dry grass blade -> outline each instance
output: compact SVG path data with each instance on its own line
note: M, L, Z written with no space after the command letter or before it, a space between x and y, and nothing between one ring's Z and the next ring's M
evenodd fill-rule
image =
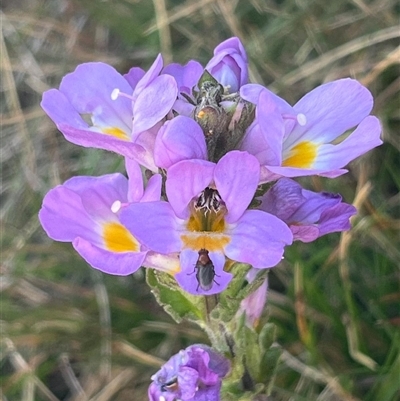
M168 15L165 0L153 0L153 2L155 9L156 22L159 34L160 44L165 64L168 64L172 62L172 51L171 36L170 29L168 21Z
M288 366L302 375L317 383L323 384L329 387L334 394L340 399L344 401L362 401L347 393L340 384L338 379L329 375L322 369L317 370L305 364L293 356L288 352L286 350L282 350L281 360ZM277 343L274 345L280 347Z
M120 373L105 386L100 392L90 399L90 401L107 401L111 400L114 395L118 392L134 377L135 371L131 368L127 368Z
M366 48L388 40L400 37L400 32L398 26L393 26L374 33L357 38L331 51L325 53L315 60L306 63L296 70L284 76L277 82L270 86L271 90L277 89L277 85L282 86L290 86L303 79L315 75L318 71L322 72L324 68L351 54Z
M115 351L120 353L130 358L135 360L140 363L149 366L158 368L164 364L164 361L161 359L148 354L138 349L131 344L125 341L117 341L113 343Z
M29 374L30 378L34 384L43 396L50 401L60 401L41 380L35 374L32 369L22 356L17 350L13 343L9 338L5 338L4 340L6 347L7 352L9 356L11 362L15 370L20 373L25 373Z
M342 280L345 293L345 298L348 305L349 315L345 315L343 318L343 324L345 325L348 342L349 352L353 359L372 370L376 370L377 364L373 359L363 353L359 349L358 330L353 311L354 309L352 305L351 282L350 282L348 261L348 250L354 234L351 231L342 233L339 248L339 268L340 276ZM367 181L358 191L353 204L358 210L366 200L372 188L371 183Z

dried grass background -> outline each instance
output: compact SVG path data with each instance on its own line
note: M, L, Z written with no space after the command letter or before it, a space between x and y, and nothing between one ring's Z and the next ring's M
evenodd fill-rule
M400 170L399 166L400 90L399 3L394 0L339 0L333 3L322 0L62 0L4 0L1 4L1 286L1 331L0 398L6 401L106 401L145 400L150 377L166 359L186 345L208 341L199 329L189 324L176 325L155 302L144 281L143 272L123 278L104 275L90 268L73 251L71 245L49 241L38 223L37 215L44 193L74 175L98 175L123 169L122 157L103 151L78 147L67 142L39 107L42 91L58 86L62 76L84 61L102 61L114 65L121 73L133 66L148 67L161 50L167 63L172 61L185 63L193 57L205 64L220 41L235 35L240 37L249 53L251 80L267 85L291 103L322 82L349 76L358 79L372 91L376 100L374 111L383 124L385 144L351 164L349 174L335 180L316 178L300 180L308 188L342 193L346 201L354 203L359 210L351 232L326 236L311 244L295 244L288 252L284 263L273 269L267 313L278 328L277 345L283 350L273 394L275 401L390 401L400 399L400 303L399 280L400 252Z

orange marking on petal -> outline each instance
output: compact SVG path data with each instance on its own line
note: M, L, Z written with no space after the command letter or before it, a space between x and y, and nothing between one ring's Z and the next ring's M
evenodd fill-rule
M308 141L304 141L297 144L289 151L289 156L283 160L282 166L286 167L305 168L310 168L313 164L317 156L318 145Z
M230 243L230 237L225 235L221 235L210 233L203 233L201 234L197 234L181 235L181 239L185 248L188 248L196 251L197 252L201 249L205 249L209 251L209 252L222 251L226 245Z
M119 223L113 222L108 223L104 224L103 229L103 237L106 249L113 252L138 252L140 249L139 243L135 238L124 226Z
M128 135L122 130L118 128L114 127L110 127L106 128L102 128L101 131L106 134L109 135L113 136L119 139L125 140L129 140L130 139Z

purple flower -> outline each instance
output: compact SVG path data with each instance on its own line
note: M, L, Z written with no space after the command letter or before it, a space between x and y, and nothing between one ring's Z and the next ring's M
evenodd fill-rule
M260 318L266 304L268 289L268 279L266 278L260 286L251 294L241 301L240 307L237 313L239 316L244 313L246 314L246 324L250 327L256 328L258 326ZM247 274L246 278L249 283L254 281L258 272L257 269L252 268Z
M219 44L214 51L214 56L208 63L205 68L217 81L225 87L229 87L229 93L233 93L238 92L240 87L248 83L248 62L246 52L240 40L236 37L233 37Z
M166 191L169 203L161 201L131 204L121 211L121 221L145 246L157 253L166 254L173 252L180 252L181 270L175 277L179 284L187 291L195 295L219 293L225 289L231 280L231 274L224 271L226 257L232 260L250 264L256 268L268 268L276 265L282 258L284 246L292 242L292 235L286 224L271 214L258 210L246 210L254 196L259 180L259 165L256 159L246 152L233 151L227 154L216 164L202 160L183 160L169 168L166 186Z
M341 202L341 195L322 192L318 193L304 189L297 183L290 179L282 178L261 198L262 202L260 209L277 216L282 220L287 223L293 234L295 240L299 240L303 242L311 242L323 235L333 232L348 230L351 226L349 220L351 216L355 215L357 211L354 206Z
M293 177L317 174L333 178L348 171L342 168L354 159L382 143L380 139L381 128L378 118L369 115L373 105L372 94L357 81L352 79L341 79L317 87L301 99L292 107L282 99L260 85L250 84L241 88L241 97L257 105L255 121L248 129L240 148L256 156L262 166L261 182L272 181L282 176ZM347 136L341 136L354 127L357 128Z
M168 75L159 75L164 61L159 55L147 73L140 69L134 68L124 76L120 75L113 67L103 63L88 63L78 66L74 72L66 75L61 82L59 90L52 89L43 93L42 107L64 135L66 139L81 146L105 149L113 151L136 160L153 171L157 170L154 164L152 153L156 134L163 120L171 110L177 95L177 85L175 79Z
M226 376L230 369L230 365L229 361L214 351L209 347L201 344L189 346L189 347L170 358L156 374L151 377L153 381L148 390L149 401L174 401L178 400L187 401L219 401L220 397L221 379Z
M148 251L121 222L119 217L121 206L131 203L152 201L160 199L161 181L161 175L155 175L149 181L146 190L143 189L142 173L138 164L133 161L127 161L128 179L120 173L106 175L98 177L78 176L71 179L49 191L45 197L39 215L39 219L48 236L55 240L65 242L72 242L74 248L91 266L104 272L117 275L129 275L144 265L151 267L159 268L164 265L163 270L173 274L179 271L179 260L173 255L161 262L160 256Z

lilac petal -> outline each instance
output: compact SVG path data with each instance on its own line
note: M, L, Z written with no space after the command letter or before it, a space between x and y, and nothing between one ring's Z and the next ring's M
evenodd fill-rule
M45 92L44 92L42 97L41 106L46 113L54 122L58 126L61 124L67 124L76 128L83 130L89 130L89 124L83 119L81 115L73 106L67 98L65 94L56 89L51 89Z
M195 106L187 101L186 99L182 99L178 98L175 102L172 109L180 115L183 115L188 117L192 116L194 112Z
M138 67L132 67L127 74L124 74L124 77L128 82L133 90L135 89L139 81L144 77L145 73L145 72L142 68Z
M136 160L141 164L153 171L158 170L154 163L152 155L140 144L135 144L130 141L130 129L125 140L112 135L103 133L97 132L95 127L90 127L73 107L64 94L57 90L53 89L44 93L41 105L52 120L56 123L57 127L63 134L67 140L75 144L86 147L91 147L109 150Z
M276 174L270 171L267 166L261 166L260 171L260 179L259 184L267 183L270 182L275 181L282 177L282 175L280 174Z
M324 193L316 193L311 191L303 190L303 193L306 197L303 202L292 215L289 219L289 223L311 224L319 221L321 215L324 210L331 208L340 203L342 199L340 195L336 194Z
M171 392L171 393L162 392L160 389L160 386L153 382L152 382L148 390L148 395L149 401L160 401L160 397L163 396L165 401L176 401L176 394Z
M166 74L170 75L174 77L177 83L180 93L186 88L191 89L197 84L203 72L203 68L200 63L194 60L190 60L187 64L183 66L177 63L173 63L166 66L162 72L162 74ZM187 94L191 94L191 91L184 90Z
M178 379L179 390L181 394L180 398L184 400L192 400L196 393L198 385L197 386L199 376L198 372L194 369L189 367L184 366L179 368Z
M72 243L76 251L85 259L88 264L97 269L108 274L125 276L133 273L141 267L147 252L128 252L114 253L100 248L92 244L88 241L82 238L78 237Z
M157 168L152 161L152 155L141 146L133 143L129 142L110 136L87 130L77 129L69 125L61 123L62 124L57 124L57 128L62 132L67 140L75 144L85 147L90 147L109 150L130 158L134 159L146 167L153 171L157 171Z
M155 60L152 65L142 78L140 79L135 88L135 90L133 96L136 101L137 96L141 93L141 91L145 88L158 76L159 76L163 66L163 59L161 54L159 54Z
M225 86L229 86L231 93L239 91L239 87L248 82L248 65L246 51L238 38L234 37L223 42L214 49L214 56L209 62L205 68L220 83Z
M289 225L295 240L300 240L303 242L310 242L323 235L329 232L342 231L350 228L349 218L356 213L356 209L352 206L341 202L342 199L340 195L325 193L317 193L303 189L297 182L284 178L281 179L261 198L262 202L260 209L273 214L280 218Z
M219 401L221 400L220 396L221 382L220 382L215 385L211 387L201 388L196 392L195 398L193 398L193 401Z
M44 198L42 207L39 213L39 221L49 237L55 240L65 242L70 242L79 236L93 243L102 245L101 232L101 226L91 219L82 204L80 195L69 189L60 185L49 191Z
M208 368L212 371L216 373L221 379L226 376L230 370L231 366L230 361L224 357L220 354L216 352L210 347L203 344L195 344L188 347L188 350L194 348L201 348L207 352L210 358L208 364Z
M311 242L318 238L320 235L320 231L317 225L298 225L292 224L289 226L292 232L294 240L298 240L307 243Z
M133 134L142 132L148 130L164 118L172 108L177 96L178 90L176 82L174 78L168 75L163 75L154 79L147 87L143 88L139 94L134 105L133 111L134 117L132 129Z
M246 313L246 324L250 327L256 327L260 318L262 314L266 303L268 290L268 281L269 280L265 279L259 288L252 293L241 301L239 313ZM254 278L250 282L254 280L256 276L254 273L258 273L258 269L251 269L250 272L253 272Z
M132 88L123 76L116 71L113 67L103 63L92 62L79 65L74 72L66 75L62 80L60 86L60 90L67 98L78 113L83 114L90 113L92 116L93 125L98 126L117 127L124 132L130 132L132 116L132 103L128 98L120 97L115 100L111 100L111 94L116 87L123 93L132 94Z
M300 184L288 178L281 178L272 188L267 191L265 195L261 199L262 202L259 208L266 212L274 215L286 222L288 222L292 215L305 200L305 199L302 193L302 188Z
M264 166L265 170L263 172L260 182L268 182L264 180L267 176L269 182L270 181L277 179L281 177L289 177L289 178L306 176L315 175L319 175L324 176L330 178L334 178L339 176L347 172L347 170L337 169L333 171L324 170L320 169L307 169L290 167L270 166Z
M94 220L103 221L117 221L116 215L112 212L111 207L115 201L119 201L123 203L127 202L128 180L122 174L117 173L96 177L73 177L64 184L65 187L72 190L80 195L82 204L86 211Z
M214 266L215 272L214 283L209 291L205 290L200 286L196 276L198 272L196 265L199 257L198 252L188 249L184 249L180 254L181 271L175 275L175 278L181 287L186 291L194 295L211 295L224 291L227 287L232 278L232 274L224 272L223 270L225 263L225 257L222 253L216 252L209 252L209 256Z
M212 182L215 164L204 160L185 160L175 164L168 169L168 177L166 183L166 191L168 199L177 216L183 219L188 218L189 215L188 206L192 199L200 194Z
M232 37L220 43L214 50L214 55L224 51L230 50L231 51L232 49L236 51L240 54L243 59L243 60L247 62L247 55L244 47L239 38L235 37Z
M161 196L162 181L162 177L160 174L156 174L151 177L150 178L148 182L143 196L141 199L142 202L159 201Z
M205 68L217 81L225 87L229 87L229 92L232 93L238 92L240 85L240 71L237 67L229 54L220 54L217 56L215 56L215 60L210 60L218 64L214 66L210 63Z
M225 248L225 253L230 259L241 262L250 264L255 268L264 268L273 267L281 261L285 245L290 245L292 242L292 233L285 223L273 215L257 210L248 210L243 215L232 230L231 241Z
M182 244L178 232L178 222L172 209L169 203L161 201L157 202L143 202L131 204L126 207L121 209L120 216L120 221L134 236L139 242L151 250L159 253L166 254L180 251Z
M247 130L244 138L239 148L241 151L245 151L251 154L256 157L260 164L266 164L269 156L268 149L268 144L265 140L264 132L262 130L260 125L256 118Z
M179 253L174 253L166 255L163 255L150 251L147 254L143 263L143 267L155 269L169 274L174 275L180 272L181 268L180 267L179 257Z
M336 169L338 170L334 170L327 172L319 172L318 175L322 177L331 178L336 178L344 174L348 173L348 170L346 169Z
M280 165L282 160L282 146L285 129L284 121L281 114L272 98L268 92L262 91L259 97L259 102L256 111L256 118L252 125L247 131L246 135L239 149L248 152L256 157L261 165Z
M314 140L320 142L329 143L347 130L359 124L371 111L373 104L373 99L371 93L357 81L352 79L347 78L331 82L320 86L311 91L296 103L294 110L298 113L306 115L307 123L303 126L298 125L290 135L290 142L288 142L288 146L299 141L300 138L310 140Z
M223 201L225 202L228 212L225 219L229 224L237 221L247 208L254 196L259 180L260 165L255 157L246 152L232 151L222 157L215 168L214 177L216 186Z
M142 171L139 164L134 160L129 158L125 158L125 166L127 174L129 178L128 185L128 189L127 191L128 195L127 197L129 202L139 202L143 195L143 180Z
M285 114L294 115L296 114L292 106L283 99L266 88L261 85L257 84L245 84L240 89L240 95L243 99L248 101L258 106L258 102L260 95L264 92L268 94L268 95L276 105L281 114Z
M213 371L209 368L210 356L208 352L201 347L191 347L186 350L189 356L189 360L187 366L195 368L199 374L199 379L204 385L208 386L212 386L216 384L220 381L219 375Z
M335 170L343 167L356 158L374 148L382 144L382 140L380 139L381 127L379 120L373 116L368 116L358 126L344 141L336 145L322 145L318 151L318 157L315 163L315 168L329 170Z
M320 216L319 225L319 237L328 233L349 230L351 226L349 219L357 213L357 209L353 206L345 203L341 203L329 209L324 210Z
M159 167L167 169L174 164L182 160L197 159L207 159L207 152L205 140L203 132L200 126L191 118L183 116L178 116L166 122L160 131L156 139L154 154L155 162Z

